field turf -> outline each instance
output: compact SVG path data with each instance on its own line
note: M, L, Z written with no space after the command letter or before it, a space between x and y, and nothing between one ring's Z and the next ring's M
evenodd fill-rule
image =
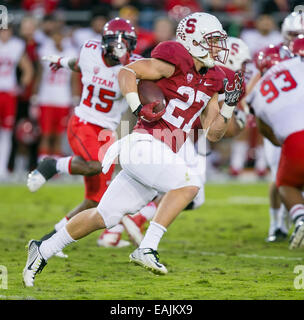
M206 189L206 203L198 210L183 212L169 228L159 247L160 261L167 266L169 273L165 276L157 276L140 267L129 263L128 255L134 250L134 246L118 249L96 247L96 240L101 232L96 232L65 249L70 258L66 260L55 257L51 258L42 273L36 276L35 288L24 288L22 284L22 273L26 260L26 251L25 246L30 239L37 239L53 229L54 224L82 199L83 185L46 185L39 192L32 194L23 186L15 186L9 185L0 187L0 264L8 269L8 289L2 289L0 280L0 299L27 299L68 300L72 299L127 300L190 299L194 300L219 299L303 299L304 289L294 289L295 266L304 264L304 251L289 251L287 241L268 245L264 240L267 234L269 221L267 196L268 188L266 182L257 184L207 184Z

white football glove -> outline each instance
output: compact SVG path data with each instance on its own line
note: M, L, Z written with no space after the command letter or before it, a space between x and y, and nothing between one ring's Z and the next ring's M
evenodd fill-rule
M43 61L47 61L51 63L49 65L52 71L56 71L63 67L63 66L60 62L63 57L55 55L51 55L47 56L43 56L42 59Z

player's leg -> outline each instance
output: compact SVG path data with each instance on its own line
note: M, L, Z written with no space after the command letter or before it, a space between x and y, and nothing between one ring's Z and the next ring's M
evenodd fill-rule
M55 225L55 229L50 233L42 238L43 239L47 238L66 224L68 220L80 212L89 208L96 207L109 185L114 171L114 166L113 164L105 175L101 171L101 164L98 160L100 149L104 146L103 141L104 140L98 139L102 128L94 126L88 126L82 123L79 123L78 118L73 117L69 122L68 135L69 142L74 153L78 154L81 156L68 157L57 160L57 169L61 171L68 171L74 174L78 173L84 174L85 190L84 201L64 217ZM108 244L105 246L124 246L129 245L129 242L121 240L121 234L114 230L110 235L108 231L107 237L102 242ZM59 252L60 256L63 256L63 253ZM108 136L112 137L111 131ZM113 237L116 240L113 242Z
M264 178L267 173L267 164L264 147L263 144L263 139L262 135L258 132L256 134L256 138L255 155L255 171L258 177Z
M247 158L248 146L248 142L249 130L248 125L240 134L239 136L234 139L233 140L231 144L230 166L229 171L230 175L233 176L238 176L242 171L244 167Z
M281 151L281 147L274 146L268 139L264 138L263 140L263 144L266 162L271 172L271 178L272 182L269 187L269 201L270 205L269 209L270 223L268 234L268 236L266 239L267 242L274 242L283 240L287 238L287 228L285 224L285 220L284 216L285 212L285 206L281 203L281 199L275 182L276 180L277 171L280 159Z
M89 176L101 173L101 165L99 157L99 153L106 144L107 148L114 140L112 131L105 130L100 127L88 124L84 124L78 117L72 116L68 124L68 131L67 129L69 143L76 157L64 157L57 160L51 158L46 159L39 164L37 168L29 174L27 184L31 192L33 192L39 189L45 182L58 173L75 174L80 175ZM109 136L109 140L105 145L104 140L99 140L100 133L101 131L105 132L105 139Z
M65 106L57 107L57 106L52 109L54 109L54 113L56 116L54 126L53 148L52 149L52 157L56 159L60 158L63 154L62 149L62 145L63 135L67 128L69 116L70 114L70 108Z
M57 223L55 225L53 230L47 234L43 236L40 240L43 241L48 239L54 234L60 230L61 228L65 227L65 226L72 217L81 212L88 209L97 207L98 203L98 202L88 199L84 199L82 203L77 206L73 209L64 217Z
M157 196L154 200L149 203L137 213L133 215L125 215L122 219L122 224L128 235L133 244L137 247L139 246L144 237L143 232L144 226L146 222L152 220L156 212L157 208L158 205L162 197L163 196Z
M33 286L36 274L43 269L47 261L59 251L63 250L67 245L84 237L92 232L106 227L110 228L118 224L125 212L136 212L139 210L156 195L156 191L151 188L147 187L130 177L122 170L115 178L102 198L98 207L85 210L76 215L68 222L66 226L62 228L50 238L44 241L31 240L29 243L28 254L28 258L23 273L23 280L26 286ZM124 190L123 194L120 190Z
M301 190L294 187L286 186L280 186L279 191L283 201L287 208L291 217L295 227L294 231L290 239L290 244L289 248L292 249L304 246L304 199Z
M137 141L129 144L128 148L122 147L120 154L120 161L124 170L137 180L157 190L166 194L158 206L156 213L149 226L142 242L139 247L130 256L130 260L147 268L158 273L168 273L165 268L159 261L157 250L159 242L169 226L183 209L194 199L201 185L200 179L192 173L192 169L188 168L184 160L176 154L163 143L153 138L152 141L144 140Z
M302 193L302 189L304 185L304 131L300 131L288 136L284 142L282 148L276 183L282 200L286 207L295 226L293 233L290 239L290 249L298 248L304 246L304 199Z
M12 143L12 137L13 127L15 122L16 110L16 97L8 93L2 92L4 93L0 93L0 144L1 148L0 157L0 179L6 179L8 175L8 169L7 169L9 157L11 151Z
M52 154L52 141L53 127L54 119L53 121L54 114L53 110L50 106L46 106L42 105L38 108L40 109L39 118L39 124L41 132L41 136L39 145L38 150L38 161L41 161Z
M57 174L64 174L77 175L90 176L95 175L101 173L101 163L98 161L88 161L80 156L70 156L66 157L63 157L56 159L48 157L44 159L38 164L37 168L28 175L27 184L28 187L31 192L35 192L43 186L50 179Z

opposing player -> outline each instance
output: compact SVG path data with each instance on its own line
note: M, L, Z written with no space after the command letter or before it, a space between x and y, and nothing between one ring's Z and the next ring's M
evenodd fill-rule
M291 41L299 35L304 34L304 29L303 25L304 17L304 13L300 11L290 13L284 20L281 28L281 32L283 37L283 42L275 46L271 45L261 50L255 57L255 62L258 64L256 73L247 86L249 94L261 77L272 65L291 57L291 53L288 48ZM266 139L263 138L264 150L267 163L270 168L273 181L270 186L269 191L270 206L269 210L270 220L270 224L268 233L267 242L274 242L283 240L287 238L288 228L286 221L286 208L281 202L278 190L275 183L275 179L280 157L280 147L275 146Z
M304 39L300 38L292 41L293 52L297 55L303 55L283 61L269 69L259 81L255 88L247 98L247 102L252 108L257 119L258 126L262 134L275 145L282 146L278 168L276 176L276 185L279 191L280 196L290 215L295 226L294 232L290 239L290 249L304 246L304 199L301 193L301 190L304 184L304 165L303 158L304 150L303 146L304 138L304 116L303 109L300 103L304 96L302 76L304 68L303 59Z
M121 90L134 114L140 118L132 133L110 147L103 160L103 172L107 172L112 165L114 159L119 154L122 171L116 176L103 196L97 208L85 210L72 218L64 228L43 242L31 240L29 244L28 258L23 274L25 286L33 286L36 274L42 270L49 258L69 244L78 240L94 231L105 227L110 228L120 222L124 214L137 212L155 197L158 191L166 193L162 200L141 244L129 257L132 261L161 274L167 274L167 268L159 262L157 247L164 233L180 212L193 200L201 186L200 180L176 153L180 148L191 131L196 129L194 123L200 117L207 138L214 142L220 140L225 133L237 102L242 92L242 76L236 73L232 84L223 79L224 75L214 65L216 59L225 63L228 53L226 46L226 34L217 18L207 13L195 13L181 20L177 29L177 41L162 42L153 50L151 59L139 60L121 69L118 76ZM154 108L159 106L159 100L142 106L138 97L136 79L146 79L155 80L164 93L166 100L166 108L153 113ZM220 110L218 104L218 92L223 90L224 82L225 102Z
M275 182L281 151L281 147L273 145L267 138L264 138L264 147L267 163L271 171L272 182L269 188L270 210L269 208L270 220L270 225L266 242L275 242L283 240L287 238L288 230L286 222L285 206L281 202L278 190ZM291 58L293 54L287 46L282 46L279 52L277 47L270 45L270 46L260 51L255 60L256 67L263 76L270 68L280 62Z
M38 162L48 156L62 157L62 136L67 127L70 112L70 108L74 105L75 98L79 97L78 79L75 74L68 70L63 68L57 71L50 69L47 61L43 61L39 66L34 95L31 99L39 109L39 123L41 131L41 136L38 155ZM61 29L56 28L50 33L51 40L47 42L40 48L38 52L40 59L49 54L54 55L71 56L75 56L77 53L73 47L67 42Z
M115 140L114 132L120 122L122 114L127 110L128 106L120 91L117 76L122 64L128 63L134 57L130 56L136 45L136 36L133 26L126 20L116 18L106 23L102 36L102 43L91 39L84 44L80 52L79 59L68 57L51 56L46 58L52 65L53 70L63 67L82 73L83 90L80 104L75 109L75 113L71 118L68 125L68 139L75 156L56 159L47 158L38 165L37 169L29 174L27 185L31 191L36 191L49 179L57 173L64 173L84 175L85 189L85 200L55 225L55 229L49 234L44 236L43 239L47 238L66 224L68 220L76 214L88 208L96 207L108 186L111 180L114 169L114 164L105 175L101 170L101 161L106 150ZM117 238L117 245L127 245L127 243Z
M16 110L17 106L18 83L17 82L16 72L18 65L21 71L20 86L19 91L23 90L31 83L33 76L33 67L25 51L25 45L24 41L14 36L12 26L10 23L7 29L0 30L0 143L1 147L0 158L0 180L5 180L8 176L7 166L11 148L13 128L15 123Z

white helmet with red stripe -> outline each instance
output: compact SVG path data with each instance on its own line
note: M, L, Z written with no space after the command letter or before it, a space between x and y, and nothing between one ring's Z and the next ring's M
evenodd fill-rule
M206 67L210 68L214 66L216 61L220 62L225 64L229 51L226 44L227 35L218 19L214 16L207 13L197 12L187 16L179 22L176 32L176 40L184 46L192 56L204 63Z
M299 35L304 33L304 12L300 10L299 11L295 11L291 13L284 19L281 30L283 37L287 44L293 39Z

